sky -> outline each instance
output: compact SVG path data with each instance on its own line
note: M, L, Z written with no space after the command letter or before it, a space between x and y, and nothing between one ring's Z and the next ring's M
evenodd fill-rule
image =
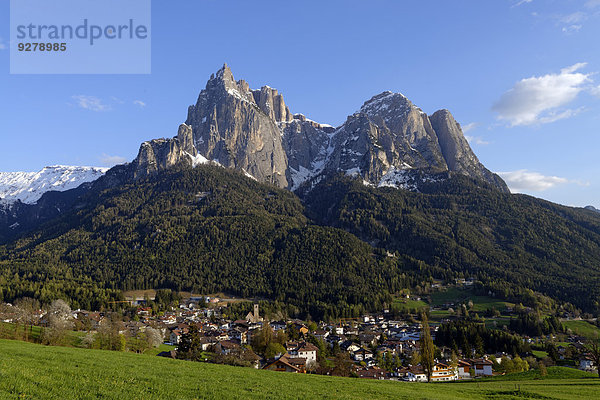
M236 79L245 79L254 89L266 85L279 89L291 111L334 126L341 124L369 98L385 90L402 93L429 115L442 107L451 110L481 162L506 180L512 190L567 205L600 207L600 131L600 0L559 0L429 1L425 0L317 1L152 1L152 61L150 74L106 75L10 75L9 70L9 0L0 0L0 171L36 171L48 165L77 165L110 166L134 159L141 142L154 138L174 136L210 75L227 62Z

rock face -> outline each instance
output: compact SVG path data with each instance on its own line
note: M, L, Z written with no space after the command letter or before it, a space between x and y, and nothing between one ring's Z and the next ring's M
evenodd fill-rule
M236 82L229 68L225 64L207 83L206 88L202 90L195 105L189 107L186 124L192 127L195 145L199 152L209 159L217 161L223 166L242 170L263 182L269 182L281 187L288 187L287 172L287 157L283 147L281 130L277 125L277 121L288 121L291 116L280 95L274 90L264 86L260 91L252 91L244 80Z
M441 150L449 170L484 181L496 186L505 192L508 192L508 188L502 179L497 175L488 170L478 159L472 150L462 131L460 126L455 120L449 111L444 109L436 112L429 117L432 126L437 135Z
M502 179L485 168L473 153L458 124L448 110L440 110L429 116L401 94L387 91L373 97L337 128L311 121L301 114L292 114L279 91L267 86L253 91L244 80L236 81L230 69L225 64L217 73L212 75L198 97L196 104L189 107L186 123L181 125L176 138L153 140L142 144L139 155L133 163L136 177L144 176L180 163L195 165L210 159L226 167L238 169L260 181L294 190L308 180L322 174L339 171L362 177L365 183L382 186L392 186L398 180L398 187L406 187L407 171L419 171L418 176L448 172L462 174L491 184L501 191L509 192Z
M408 175L400 171L417 170L434 174L447 171L457 172L491 184L503 192L509 192L508 188L500 177L492 173L483 166L472 151L459 125L447 110L440 110L429 117L400 93L383 92L368 101L340 127L336 131L332 141L333 150L325 168L361 176L368 183L381 186L393 186L396 180L399 187L406 187L404 183Z
M205 158L199 155L193 143L193 134L190 126L183 124L179 127L177 136L171 139L156 139L142 143L137 158L132 162L133 174L134 178L140 178L171 167L180 164L184 164L192 166L208 161Z
M282 129L284 149L288 158L288 174L289 188L293 190L303 183L309 178L323 172L326 163L330 152L329 149L332 134L336 129L327 125L323 125L307 119L304 115L300 114L293 115L293 120L287 123L283 122L278 125Z

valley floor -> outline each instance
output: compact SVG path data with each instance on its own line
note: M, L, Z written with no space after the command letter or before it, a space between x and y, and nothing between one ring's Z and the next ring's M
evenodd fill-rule
M0 340L0 399L96 399L239 399L258 398L297 399L301 398L324 399L521 399L525 398L546 399L588 399L600 397L600 379L591 374L560 368L549 368L547 377L541 379L533 374L470 382L427 384L303 375L175 360L136 354L60 347L50 347L16 341Z

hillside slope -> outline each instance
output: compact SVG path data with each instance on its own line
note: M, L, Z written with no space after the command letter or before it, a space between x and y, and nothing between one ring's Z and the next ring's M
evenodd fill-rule
M130 289L168 288L204 293L223 291L241 296L257 296L287 302L316 317L349 312L349 306L362 305L370 309L380 309L384 301L390 301L389 294L414 284L404 271L418 269L418 263L401 257L387 257L383 251L377 251L351 234L339 229L313 225L306 217L300 200L291 192L257 182L236 171L204 164L195 168L172 169L143 179L106 189L102 185L79 198L71 211L28 235L0 249L0 276L4 298L8 300L32 293L46 302L59 293L74 299L75 306L91 307L88 293L80 291L79 282L86 281L101 289Z
M240 296L261 297L286 303L294 313L320 318L354 315L366 310L379 311L400 289L426 285L433 278L451 281L460 277L477 277L484 285L478 288L502 298L532 306L553 306L557 303L571 303L588 312L599 312L600 274L600 215L591 211L560 206L526 196L505 194L459 174L428 175L410 191L387 187L377 188L340 174L321 181L311 190L299 190L304 205L295 193L255 181L233 170L211 165L170 169L131 181L127 167L110 171L86 192L71 196L72 209L11 243L0 248L0 298L11 301L21 296L33 296L48 302L60 295L72 299L75 307L96 308L119 296L119 290L167 288L205 293L223 291Z
M288 399L308 398L313 399L480 399L500 398L507 399L535 398L568 399L586 399L597 398L600 394L600 380L580 371L577 377L570 375L565 379L561 379L561 368L548 368L548 379L536 380L522 380L521 376L514 380L469 382L432 384L383 381L286 373L176 360L126 353L44 346L20 342L0 340L0 353L4 354L0 361L0 398L89 399L103 398L108 399L261 399L269 398Z
M302 196L310 217L322 224L344 229L374 245L422 260L432 266L432 273L439 278L454 278L461 275L477 277L499 296L532 305L537 301L527 289L535 290L553 298L572 303L590 312L600 312L600 215L591 211L562 206L528 196L505 194L484 186L460 175L439 175L439 179L427 180L419 183L417 192L367 186L360 181L339 175L322 181Z

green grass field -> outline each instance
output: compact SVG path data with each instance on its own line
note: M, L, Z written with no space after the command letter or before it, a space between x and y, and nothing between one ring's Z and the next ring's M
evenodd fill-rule
M446 303L468 302L469 300L473 300L473 311L477 312L481 312L494 307L499 311L505 310L507 306L512 306L512 304L492 297L475 295L471 289L466 289L455 287L450 287L450 288L432 293L431 297L432 301L432 306L439 306Z
M533 372L471 382L429 384L382 381L284 373L166 359L154 356L60 347L49 347L17 341L0 340L0 398L5 399L206 399L448 399L590 399L600 397L600 380L593 375L562 368L549 368L547 377L542 379Z
M400 298L399 298L394 300L394 304L398 305L400 308L400 310L406 311L418 309L419 310L426 308L429 306L425 301L419 300L421 301L415 300Z
M590 338L595 338L600 337L600 329L586 321L580 320L576 320L572 321L565 321L561 323L567 328L570 329L577 335L584 336Z
M537 358L542 359L548 356L548 354L546 351L536 350L532 350L532 354Z

